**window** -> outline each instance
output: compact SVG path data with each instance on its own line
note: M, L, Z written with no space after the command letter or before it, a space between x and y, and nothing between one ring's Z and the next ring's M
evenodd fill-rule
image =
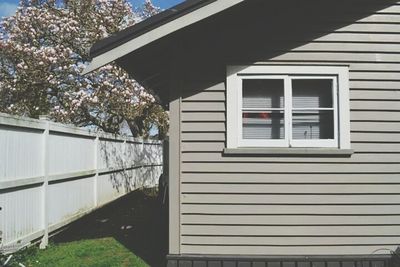
M227 87L227 123L228 148L253 147L272 147L335 148L346 149L350 148L348 67L306 66L275 66L255 65L253 66L232 66L228 68Z

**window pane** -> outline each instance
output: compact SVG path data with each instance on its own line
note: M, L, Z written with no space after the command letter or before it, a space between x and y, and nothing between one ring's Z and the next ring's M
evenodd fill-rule
M293 124L292 131L293 139L334 139L334 128L333 111L297 111L293 113L292 120Z
M243 79L243 108L256 108L260 109L277 108L284 108L284 81L281 79Z
M246 111L242 113L243 121L243 139L285 139L284 128L284 113L279 111L257 112L246 112Z
M293 79L292 82L293 108L333 108L332 93L332 79Z

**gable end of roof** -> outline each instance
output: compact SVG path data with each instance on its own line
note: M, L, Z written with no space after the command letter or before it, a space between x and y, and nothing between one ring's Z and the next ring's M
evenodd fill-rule
M173 20L174 20L202 7L218 0L187 0L169 9L163 11L137 24L131 26L95 43L90 50L90 57L93 58L102 54L117 47L122 44L156 28Z

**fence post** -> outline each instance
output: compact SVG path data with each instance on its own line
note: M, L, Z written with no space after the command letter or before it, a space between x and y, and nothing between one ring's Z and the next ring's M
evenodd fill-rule
M99 149L99 137L97 132L94 142L94 168L95 172L94 181L94 192L93 190L94 198L94 207L96 208L98 205L98 182L99 170L98 163L99 157L98 153Z
M44 234L41 241L40 245L40 249L46 248L48 244L49 233L48 210L48 201L49 167L49 128L50 124L46 117L40 117L41 120L45 121L45 129L43 133L43 151L42 149L43 157L43 167L44 179L42 193L42 210Z
M128 164L126 160L128 153L127 142L127 138L125 135L123 138L123 158L126 159L122 162L122 166L121 166L123 170L122 171L123 176L127 175L127 167L131 167L126 165ZM125 194L129 192L130 192L130 185L129 188L125 188Z

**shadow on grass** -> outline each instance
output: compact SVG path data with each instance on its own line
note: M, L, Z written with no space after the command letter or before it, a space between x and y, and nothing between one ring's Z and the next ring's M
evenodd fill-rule
M144 260L151 266L165 266L165 256L167 252L168 240L168 230L166 214L164 214L158 201L156 193L152 188L144 191L140 190L135 191L72 223L65 230L54 236L51 239L55 244L86 239L91 239L105 237L113 237L136 255Z

